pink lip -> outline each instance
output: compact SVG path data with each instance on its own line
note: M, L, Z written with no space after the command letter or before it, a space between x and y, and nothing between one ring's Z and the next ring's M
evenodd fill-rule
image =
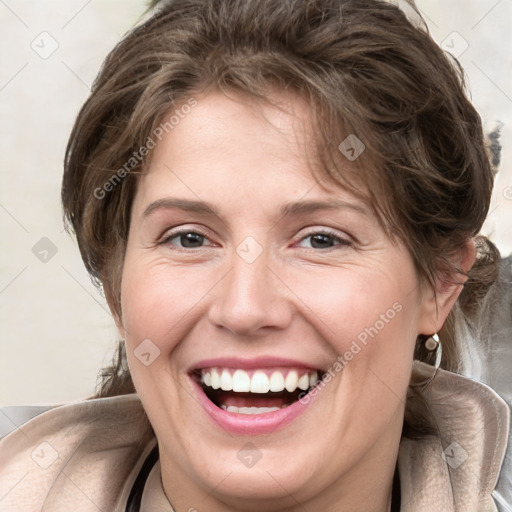
M251 359L227 358L216 358L203 360L193 365L189 370L189 373L199 369L217 367L243 369L247 370L254 369L274 368L279 367L290 367L296 369L304 369L313 370L317 369L308 364L290 359L275 357L260 357Z
M317 397L311 397L307 403L304 403L299 400L285 408L276 411L255 415L249 415L233 413L228 412L218 407L207 397L202 388L193 376L189 376L192 382L199 401L208 415L215 425L230 433L238 435L267 435L283 429L302 413L311 403ZM212 366L219 365L218 360Z

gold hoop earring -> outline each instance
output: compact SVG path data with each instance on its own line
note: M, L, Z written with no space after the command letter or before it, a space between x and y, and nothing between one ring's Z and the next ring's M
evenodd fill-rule
M432 381L435 377L440 366L442 358L442 344L437 333L435 333L425 340L424 346L427 351L431 352L435 352L435 357L434 370L433 375L423 382L410 383L410 386L415 387L420 387L426 388Z

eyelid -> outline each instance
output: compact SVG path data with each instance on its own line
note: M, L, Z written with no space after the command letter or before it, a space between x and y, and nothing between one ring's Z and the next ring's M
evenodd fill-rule
M173 238L185 233L195 233L203 237L210 242L208 245L196 248L194 249L197 250L217 244L211 240L212 236L209 234L208 230L195 226L180 225L172 228L168 228L159 238L157 244L167 244ZM335 248L337 245L350 246L354 245L354 240L348 235L344 235L332 228L318 226L319 227L308 227L306 232L301 234L295 238L292 245L295 245L309 237L314 235L321 234L330 236L339 242L330 249ZM320 249L311 248L312 250L317 251ZM321 250L324 251L329 250L329 248ZM190 248L185 250L191 250Z
M307 232L302 234L298 236L294 243L295 244L304 240L304 239L317 234L323 234L331 236L339 240L342 245L353 245L354 242L352 238L347 235L344 236L339 232L331 228L323 227L311 227Z
M178 236L185 233L195 233L202 236L214 245L216 244L211 241L211 235L205 230L196 226L193 227L189 226L176 226L178 227L170 228L166 229L162 235L158 239L157 244L162 244L169 243L169 240ZM203 248L201 247L196 249Z

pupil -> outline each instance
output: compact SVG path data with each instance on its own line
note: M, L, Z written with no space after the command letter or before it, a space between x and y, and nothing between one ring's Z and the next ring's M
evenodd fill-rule
M317 235L313 235L311 241L311 245L315 248L329 247L333 246L333 243L332 238L330 235L320 234L315 234Z
M183 247L189 247L187 248L201 246L202 243L204 238L202 235L195 233L185 233L187 234L182 234L180 237L180 241ZM200 245L195 245L193 244L197 243Z

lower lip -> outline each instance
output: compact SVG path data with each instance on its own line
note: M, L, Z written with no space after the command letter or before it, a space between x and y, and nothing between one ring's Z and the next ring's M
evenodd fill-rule
M305 403L299 400L286 407L276 411L253 415L233 413L228 412L216 406L206 395L203 389L193 377L189 376L195 388L199 401L208 415L215 424L224 430L230 433L240 435L267 435L284 428L306 410L313 400L313 396Z

